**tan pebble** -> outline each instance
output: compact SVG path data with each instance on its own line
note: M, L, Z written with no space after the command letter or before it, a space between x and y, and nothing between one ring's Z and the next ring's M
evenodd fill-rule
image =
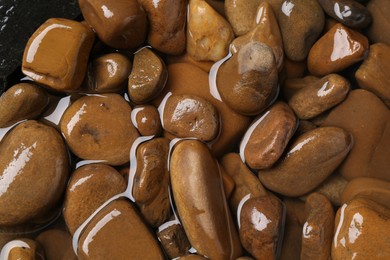
M132 121L134 126L138 129L139 133L143 136L147 136L156 135L160 133L162 129L159 112L158 111L155 106L149 105L139 105L141 106L136 106L132 111Z
M256 16L256 11L258 7L262 2L262 0L243 0L225 0L225 10L227 18L233 28L235 35L239 36L245 34L251 30L253 25L253 21L255 20Z
M46 259L43 251L41 246L35 241L30 239L24 238L20 238L22 239L13 240L7 243L2 249L0 255L2 259L13 260L42 260Z

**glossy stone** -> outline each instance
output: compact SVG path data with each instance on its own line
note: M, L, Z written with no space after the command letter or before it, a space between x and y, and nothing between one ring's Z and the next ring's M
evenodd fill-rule
M386 0L370 0L367 4L367 8L372 16L372 25L368 28L367 33L368 37L372 43L377 43L382 42L390 45L390 36L387 32L389 31L390 27L390 18L388 14L390 11L390 2Z
M168 77L167 71L164 63L162 59L149 48L144 48L134 54L133 68L129 77L128 86L128 91L130 99L135 103L140 104L146 103L154 98L161 92L165 85Z
M133 108L132 113L131 112L133 125L138 129L139 133L143 136L147 136L156 135L160 133L162 129L160 117L158 110L154 106L150 105L140 105Z
M177 144L172 154L170 168L171 182L173 195L179 216L190 243L196 249L198 253L212 259L231 259L241 255L241 248L237 232L235 228L226 202L220 173L215 160L205 144L195 140L185 140Z
M77 260L77 257L74 252L72 246L72 236L68 232L58 229L50 229L41 233L37 236L36 240L42 247L45 253L46 260Z
M101 164L89 164L76 169L72 174L67 187L63 211L63 215L68 228L71 234L73 234L89 216L109 199L112 197L125 191L126 187L126 183L123 177L113 168L107 165Z
M38 243L33 240L25 238L14 240L13 240L7 243L2 249L0 255L1 259L14 260L43 260L45 259L45 255L41 247Z
M371 23L372 19L371 15L367 8L363 5L353 0L317 0L327 14L339 22L351 28L366 28Z
M217 61L225 57L228 53L228 48L231 41L233 40L234 36L233 30L228 22L219 14L204 0L190 0L188 10L187 35L187 52L196 60L206 60Z
M169 258L172 259L182 256L186 255L191 246L184 231L182 226L178 223L171 223L167 222L167 227L160 227L157 233L158 238Z
M313 46L310 51L308 58L308 69L313 75L322 76L341 71L358 62L364 59L367 53L369 46L368 39L363 35L356 31L350 29L339 23L338 23L322 36Z
M277 253L278 245L280 242L283 225L283 205L276 197L270 196L266 196L264 197L252 198L246 201L242 206L239 223L240 240L244 248L256 259L277 259Z
M36 117L42 113L49 103L49 97L47 93L41 88L33 84L29 83L20 83L13 86L0 96L0 128L12 126L15 123L24 119L32 119Z
M390 175L388 170L390 149L390 111L380 99L372 93L365 90L358 89L351 91L346 100L341 104L335 108L326 116L321 125L326 126L337 126L342 128L351 133L354 139L354 146L346 159L339 168L339 172L348 180L358 177L368 177L377 178L390 181Z
M388 231L390 227L390 209L367 199L359 198L361 199L355 199L339 208L335 221L335 230L334 239L332 245L332 259L350 259L354 258L359 259L388 259L390 256L390 249L388 246L390 235Z
M292 143L285 157L274 167L268 170L260 170L258 174L260 180L264 186L271 190L286 196L300 196L314 189L328 177L339 165L344 159L352 147L353 142L351 134L340 128L336 127L319 127L300 136Z
M166 259L158 244L157 240L152 234L142 220L130 202L125 200L117 200L112 202L105 207L91 220L82 233L78 242L78 258L82 260L85 259L126 259L130 256L135 259Z
M390 209L390 184L388 181L384 181L379 179L363 177L355 178L350 181L346 186L342 194L341 199L341 203L347 203L355 198L364 198L369 199L386 207Z
M68 156L66 148L60 134L53 128L37 122L33 120L29 120L18 125L9 132L0 143L0 216L0 226L13 226L28 222L32 223L54 212L58 202L66 185L66 180L68 176Z
M279 158L282 154L292 136L295 132L297 121L293 112L287 104L282 102L277 102L259 116L252 124L252 125L244 136L241 145L241 149L243 150L245 162L253 169L263 169L271 167Z
M284 0L277 12L277 16L283 40L285 54L291 61L301 61L306 58L312 46L319 36L323 29L325 21L323 10L317 1L293 0Z
M221 158L221 163L226 172L234 181L235 187L231 196L229 199L230 207L233 213L237 214L240 202L248 195L252 198L266 196L267 192L259 180L249 169L241 160L239 154L233 153L229 153Z
M364 89L368 90L372 92L382 99L389 108L390 106L390 88L388 87L390 84L390 79L388 73L390 69L390 45L383 43L377 43L370 46L370 49L368 53L368 57L364 61L355 74L356 79L360 87Z
M117 53L110 53L101 56L95 59L90 63L86 77L87 91L93 93L99 93L120 92L125 89L127 82L129 76L131 71L132 65L129 59L125 56L121 54Z
M304 224L302 234L302 240L301 255L300 259L304 260L309 259L329 260L330 256L330 252L334 226L334 212L333 207L329 200L325 196L318 193L313 193L308 196L305 205L305 209L307 216L306 222Z
M219 117L218 112L214 106L211 103L204 99L194 95L171 95L165 103L162 119L163 123L163 128L176 136L185 138L188 137L193 137L203 141L210 141L217 137L219 130Z
M241 47L237 53L236 53L219 68L217 76L217 87L223 101L233 110L244 115L255 115L260 113L268 106L272 103L277 93L278 87L278 73L276 63L272 49L263 43L257 42L249 42Z
M57 91L69 91L79 88L84 78L87 68L88 57L94 41L94 32L82 24L75 21L59 18L51 18L41 25L30 38L26 46L23 57L22 68L22 72L37 82Z
M153 227L157 227L164 223L168 218L170 216L171 210L168 191L169 180L168 169L168 163L169 141L163 138L158 138L142 143L137 149L137 170L136 170L133 182L133 196L137 205L138 205L140 212L145 219L147 223Z
M137 0L127 0L109 1L109 2L102 0L79 0L79 6L84 18L90 26L94 29L100 40L110 47L124 49L134 48L140 46L143 42L145 40L147 28L147 18L143 9L140 5Z
M330 74L320 79L312 84L308 85L300 90L296 93L288 100L288 104L295 113L299 119L310 119L317 116L335 106L343 101L346 97L349 92L350 88L350 83L343 77L336 74Z
M187 8L187 0L139 0L140 3L147 13L149 24L149 31L147 39L148 43L154 48L159 51L171 55L179 55L185 50L186 38L186 31L185 31Z
M104 160L107 164L114 165L120 165L130 161L129 152L132 144L139 135L131 121L131 107L119 94L105 94L104 95L84 96L75 101L65 112L62 117L60 125L61 131L67 143L72 151L79 157L86 160Z
M255 20L256 16L256 11L258 7L263 1L261 0L249 0L245 1L241 0L225 0L225 10L227 18L233 28L235 35L239 36L245 34L251 30L253 25L253 21Z

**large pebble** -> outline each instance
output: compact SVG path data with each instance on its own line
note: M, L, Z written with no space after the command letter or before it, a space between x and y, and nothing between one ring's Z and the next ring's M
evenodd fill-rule
M372 93L365 90L358 89L351 91L346 100L331 111L321 124L324 126L335 126L340 127L351 133L354 139L354 145L350 153L339 169L340 173L348 180L358 177L368 177L377 178L390 181L389 167L390 141L390 111L380 99Z
M241 255L241 248L237 232L234 226L232 218L229 211L224 193L221 176L216 161L205 144L195 140L185 140L176 145L171 158L170 170L172 190L176 206L184 229L192 246L196 249L198 253L212 259L231 259Z
M235 35L239 36L245 34L251 30L253 25L253 21L255 20L256 16L256 11L258 7L263 1L261 0L225 0L225 10L227 18L233 28Z
M305 209L307 216L306 222L304 224L302 234L302 240L301 255L300 259L305 260L317 259L320 260L328 260L330 257L330 253L334 224L334 212L333 207L329 200L325 196L318 193L313 193L308 196L305 205Z
M344 205L338 210L335 221L335 230L334 239L332 245L332 251L331 255L332 259L381 259L385 260L390 258L390 247L388 246L390 239L390 233L388 232L390 228L390 209L385 207L370 200L364 199L355 199Z
M390 45L383 43L377 43L370 46L370 49L367 57L357 71L356 70L355 76L358 83L361 88L371 91L379 97L385 102L388 107L390 107L390 88L388 87L390 84L390 78L387 71L390 71Z
M219 131L219 117L218 112L214 106L211 103L204 99L194 95L171 95L165 103L162 119L163 123L163 128L176 136L184 138L193 137L203 141L211 141L216 137Z
M358 62L364 59L367 53L369 46L368 39L362 34L356 31L350 29L339 23L335 25L316 42L311 49L308 58L308 69L312 75L322 76L341 71Z
M25 48L22 64L22 72L31 78L35 81L58 91L67 91L79 88L84 78L87 68L88 59L95 37L93 31L82 24L75 21L59 18L51 18L41 25L33 34L30 38Z
M52 213L63 193L68 175L68 153L60 134L53 128L32 120L20 124L16 127L4 137L0 144L0 213L0 226L7 226L21 224L28 221L32 222L47 215Z
M367 4L367 8L372 16L372 25L368 28L367 33L370 42L377 43L382 42L390 45L390 34L385 32L387 32L390 30L390 16L388 15L390 12L390 2L387 0L370 0Z
M164 223L170 215L170 206L168 186L169 185L168 168L168 163L169 141L163 138L157 138L141 144L137 149L137 170L136 170L133 182L133 197L147 223L154 227L157 227Z
M134 59L133 68L129 77L128 84L128 91L130 99L135 103L140 104L146 103L154 98L161 92L165 85L168 77L167 71L164 63L162 59L150 49L145 47L134 54Z
M310 119L315 117L335 106L343 101L346 97L349 92L350 88L350 83L343 77L336 74L330 74L316 81L312 84L308 85L300 90L296 93L289 99L288 103L291 108L300 119Z
M324 28L325 18L322 8L317 1L295 0L284 0L276 14L278 19L283 40L285 54L291 61L301 61L306 58L312 46L315 42Z
M112 197L123 192L126 188L126 183L123 177L113 168L107 165L101 164L89 164L76 169L72 174L67 187L64 205L63 214L66 223L71 234L73 234L80 225L97 209L105 202Z
M251 127L249 128L242 141L243 150L245 161L252 169L264 169L270 167L279 159L296 129L297 121L294 114L288 105L282 102L277 102L259 116L257 120L253 122Z
M188 10L187 37L187 52L196 60L206 60L217 61L228 55L229 43L233 40L234 36L233 30L228 22L219 14L204 0L190 0Z
M66 231L58 229L50 229L41 233L36 237L36 241L42 246L46 256L46 260L77 260L77 257L74 252L72 246L72 236Z
M143 9L140 5L137 0L127 0L109 1L109 2L102 0L79 0L79 6L84 18L97 34L100 40L110 47L124 49L134 48L140 46L145 40L147 29L147 18Z
M286 196L300 196L314 189L328 177L339 165L345 158L352 147L353 142L351 134L340 128L336 127L320 127L306 133L298 137L290 147L285 157L274 167L268 170L260 170L258 174L259 178L265 187L271 190Z
M60 125L61 131L66 141L70 148L78 157L88 160L105 160L107 164L114 165L120 165L130 161L129 152L134 141L139 135L131 121L131 108L124 98L117 94L103 94L105 95L84 96L75 101L65 112L62 117Z
M363 5L353 0L317 0L327 14L339 22L351 28L366 28L371 23L372 19L371 15L367 8Z
M46 107L49 103L49 97L47 93L41 88L33 84L29 83L20 83L13 86L0 96L0 128L12 126L15 123L24 119L32 119L41 114Z
M272 49L264 43L254 41L250 41L241 47L237 53L233 53L232 57L220 66L217 76L217 87L223 101L233 110L244 115L255 115L260 113L273 102L277 94L278 86L278 72L274 55Z
M284 220L283 205L277 197L269 196L253 198L246 201L242 207L239 221L240 225L239 231L240 233L240 239L243 246L255 259L262 259L266 260L271 259L278 259L277 255L278 247L281 242L283 225Z
M119 199L112 202L102 209L88 224L82 233L78 242L78 257L80 260L89 259L128 259L130 255L134 259L166 259L157 241L136 211L136 210L129 201Z
M171 55L179 55L185 50L186 38L186 33L185 28L187 15L187 0L163 0L165 1L157 0L140 0L140 2L147 14L149 22L149 32L147 40L152 47L161 52Z

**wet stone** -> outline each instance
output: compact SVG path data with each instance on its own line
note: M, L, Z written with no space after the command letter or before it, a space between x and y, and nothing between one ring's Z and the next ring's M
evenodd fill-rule
M44 252L42 251L42 247L36 242L33 240L25 238L14 240L13 240L7 243L2 249L0 255L2 259L13 260L42 260L46 259L45 256Z
M186 255L191 246L184 231L182 227L179 223L174 223L158 231L157 235L159 240L168 256L171 259Z
M136 106L132 111L132 120L133 124L138 130L141 135L144 136L158 135L160 133L162 129L159 112L158 111L154 106L150 105L139 105L141 106Z
M233 0L225 0L225 10L227 18L233 28L235 35L239 36L245 34L251 30L253 25L253 21L255 20L256 16L256 11L258 7L262 2L262 0Z

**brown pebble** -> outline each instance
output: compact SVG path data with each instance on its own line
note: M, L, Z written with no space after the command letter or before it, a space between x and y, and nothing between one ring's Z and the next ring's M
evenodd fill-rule
M133 185L133 194L135 201L139 208L140 212L148 224L153 227L157 227L164 223L169 218L171 211L168 186L169 185L168 164L169 141L164 138L158 138L142 143L137 149L137 167L134 178Z
M295 132L297 121L294 114L288 105L282 102L277 102L261 114L252 124L252 125L244 136L242 142L243 150L245 161L252 169L263 169L271 167L279 158L281 156L289 141Z
M236 36L244 35L252 29L253 23L256 17L257 12L256 11L258 7L262 2L262 0L236 1L238 0L225 0L225 10L227 18L233 28L234 32Z
M57 91L69 91L79 88L84 78L87 68L88 59L94 40L94 32L82 24L78 22L71 20L59 18L51 18L41 25L31 36L25 48L22 64L22 72L37 82L42 84Z
M0 96L0 128L8 127L24 119L32 119L40 115L49 103L49 97L47 93L41 88L33 84L29 83L20 83L15 85L14 85L5 92Z
M168 77L167 71L164 63L162 59L149 48L145 47L134 54L133 68L128 81L128 90L129 96L132 101L137 104L142 104L146 103L150 101L154 98L161 92L165 85Z
M317 1L295 0L284 0L277 12L276 12L283 40L285 54L291 61L303 61L307 56L312 46L320 35L324 27L325 17L322 9Z
M322 36L313 46L310 51L308 58L308 69L310 73L316 76L323 76L341 71L358 62L364 59L367 53L369 46L368 39L363 35L356 31L350 29L339 23L338 23Z
M125 56L119 53L110 53L101 56L95 59L90 63L86 77L87 91L93 93L105 93L122 92L126 87L128 77L131 71L132 65L129 59Z
M138 129L139 133L143 136L147 136L156 135L160 133L162 129L159 112L158 111L155 106L149 105L141 105L133 108L132 113L132 121L134 126Z
M266 260L271 259L278 259L277 250L281 239L283 224L283 205L278 198L271 196L266 196L264 197L251 198L244 203L241 210L239 224L240 239L243 246L251 255L257 259L262 259Z
M129 161L129 151L134 141L139 135L131 121L131 108L124 98L117 94L104 94L97 96L84 96L75 101L65 112L62 117L60 125L61 131L70 149L80 158L87 160L104 160L107 164L114 165L121 165Z
M149 22L149 32L147 41L152 47L161 52L171 55L178 55L184 52L186 44L186 33L185 28L187 15L187 0L168 0L155 2L155 0L140 0L140 2L147 14Z
M74 252L72 246L72 236L68 232L58 229L50 229L41 233L37 236L36 240L43 248L47 260L77 260L77 257Z
M141 45L145 40L147 29L147 18L143 9L140 5L137 0L126 0L112 1L108 2L103 0L79 0L79 6L83 16L87 23L94 29L100 40L110 47L122 49L126 49L135 48Z
M368 28L367 33L368 37L372 43L377 43L381 42L390 45L390 34L385 32L387 32L390 30L390 16L388 15L390 12L390 2L387 0L370 0L367 4L367 8L372 16L372 25Z
M28 222L31 224L44 218L49 215L56 214L55 208L60 199L65 188L66 182L68 175L68 155L66 147L59 133L53 128L33 120L29 120L18 125L9 132L0 143L0 217L0 226L14 226Z
M7 243L2 249L0 255L1 259L14 260L42 260L46 259L42 247L38 243L33 240L25 238L14 240Z
M340 128L336 127L319 127L298 137L291 145L285 157L274 167L268 170L260 170L258 174L260 180L264 186L271 190L286 196L292 196L290 197L300 196L314 189L328 177L339 165L345 158L352 147L353 141L351 134Z
M390 107L390 88L388 87L390 84L390 79L388 73L390 70L390 45L383 43L378 43L370 46L370 49L368 53L368 57L364 61L355 74L356 79L360 87L364 89L368 90L372 92L382 99L387 106Z
M300 90L296 93L288 100L288 104L295 113L299 119L311 119L330 109L343 101L346 97L349 92L350 88L350 83L343 77L336 74L330 74L320 79L312 84L308 85Z
M63 215L68 228L71 234L73 234L91 214L112 197L125 191L126 187L126 183L123 177L113 168L107 165L101 164L89 164L76 169L72 174L67 187L66 192L63 211Z
M172 259L186 255L191 246L184 231L182 227L179 223L171 223L167 222L168 226L158 230L157 234L158 238L169 258Z
M164 129L174 135L182 138L193 137L203 141L210 141L216 138L219 131L219 117L218 112L212 104L206 100L198 96L192 95L171 95L166 102L164 107L162 119Z

